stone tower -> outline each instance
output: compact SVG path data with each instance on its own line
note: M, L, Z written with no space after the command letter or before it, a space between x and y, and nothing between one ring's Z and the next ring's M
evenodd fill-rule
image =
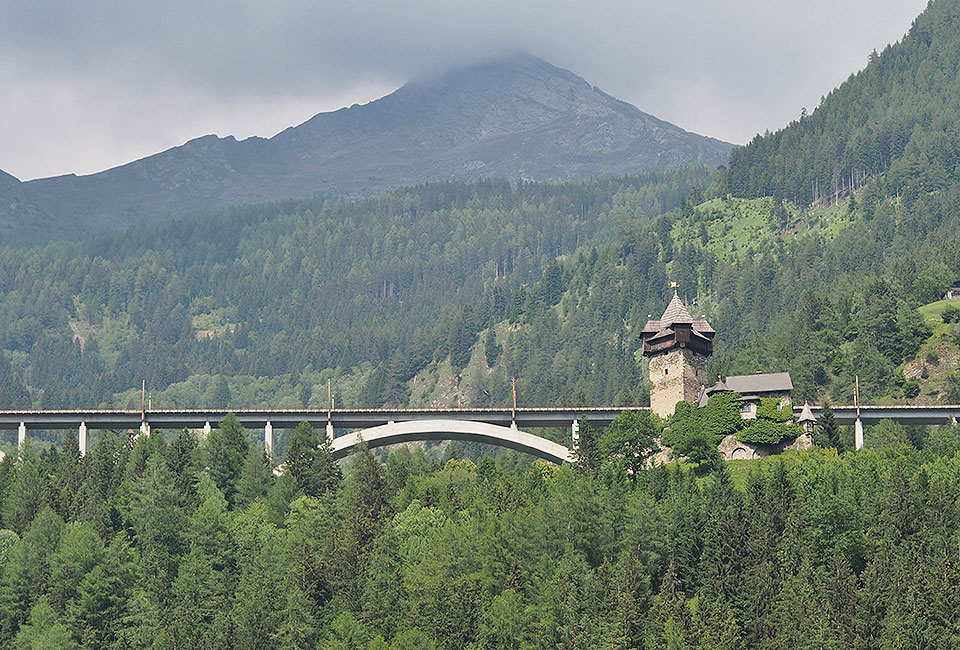
M662 417L673 415L677 401L697 402L702 387L707 384L706 362L712 351L715 331L705 319L693 319L676 292L660 319L648 321L642 332L643 354L650 358L651 410Z

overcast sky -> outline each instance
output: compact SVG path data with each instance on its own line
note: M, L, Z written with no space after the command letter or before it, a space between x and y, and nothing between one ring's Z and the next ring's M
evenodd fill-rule
M927 0L487 0L465 3L454 0L342 0L338 2L301 0L170 0L150 3L127 0L0 0L0 168L24 180L65 173L91 173L151 154L203 135L270 136L319 112L372 100L390 92L412 77L522 49L576 73L604 91L684 129L743 144L756 133L783 126L866 63L869 52L901 39Z

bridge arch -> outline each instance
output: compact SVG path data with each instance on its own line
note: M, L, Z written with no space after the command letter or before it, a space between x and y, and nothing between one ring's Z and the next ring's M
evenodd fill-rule
M445 419L431 420L413 420L386 424L357 431L335 438L332 444L332 451L335 459L343 458L354 451L361 438L368 447L372 448L412 441L439 440L464 440L502 446L531 454L545 460L559 464L573 460L572 451L563 445L512 427L505 427L481 422Z

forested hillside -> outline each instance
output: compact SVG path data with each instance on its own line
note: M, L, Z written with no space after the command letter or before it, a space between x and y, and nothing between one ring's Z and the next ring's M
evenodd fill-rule
M462 368L479 331L523 311L527 302L551 305L563 289L559 259L582 247L617 238L617 233L672 207L693 188L705 186L712 174L703 168L561 185L524 184L514 188L504 181L432 184L357 202L297 202L246 207L108 237L29 250L0 248L0 403L4 406L139 406L138 386L145 379L157 406L222 405L326 406L326 380L333 376L339 404L407 403L407 389L391 390L435 359L450 358ZM547 267L550 281L528 291Z
M960 44L960 5L954 0L935 0L914 22L908 34L900 42L870 55L868 65L826 96L818 108L775 133L756 137L748 146L737 149L732 153L724 190L743 197L774 196L800 204L831 203L864 185L867 179L886 171L876 190L885 195L899 195L910 202L923 193L944 190L960 181Z
M938 300L949 285L960 278L957 234L960 230L960 84L960 5L954 0L936 0L916 20L904 40L871 57L868 66L828 95L815 111L774 134L765 134L732 154L729 168L713 190L745 197L772 196L777 216L773 220L786 238L797 237L808 219L788 219L782 200L844 214L850 227L808 241L802 253L786 264L794 268L781 273L771 250L758 257L767 268L756 288L762 293L776 286L778 304L768 306L753 325L750 343L731 359L728 368L741 370L757 364L787 367L801 380L805 396L825 388L839 399L850 399L855 374L865 381L868 398L891 397L905 399L960 401L960 376L955 362L960 330L935 317L922 324L912 309ZM929 366L944 376L921 390ZM716 290L711 295L722 300L730 293ZM922 346L924 359L912 361Z
M344 479L308 425L296 429L283 475L275 478L262 451L248 448L239 427L228 419L204 441L185 431L167 444L159 434L132 442L104 431L83 459L72 436L61 451L24 450L20 462L0 462L0 645L16 648L159 650L182 648L381 650L712 648L716 650L903 647L950 650L960 644L960 573L957 555L960 514L960 429L933 431L920 452L895 443L839 456L832 449L752 463L750 471L732 467L704 476L678 466L641 471L629 479L618 452L595 458L600 463L554 467L539 463L505 473L491 460L437 462L419 450L399 449L382 464L367 451L352 458Z
M794 399L852 401L855 379L859 376L864 399L872 401L960 402L960 325L922 316L917 308L937 300L960 276L960 111L960 53L960 2L944 0L931 3L901 42L870 58L868 66L828 95L813 113L732 153L729 167L705 193L692 193L680 206L645 226L623 233L619 241L593 254L584 252L563 265L564 296L553 311L557 318L534 325L535 311L525 315L519 336L537 344L517 346L534 356L545 338L561 359L581 354L582 323L589 322L594 340L616 341L636 351L636 335L648 314L657 314L665 305L659 283L674 280L693 311L706 314L719 336L709 375L789 370L794 378ZM623 300L612 309L611 295ZM593 367L582 362L584 376ZM534 332L557 332L552 338Z
M509 403L509 379L516 376L522 403L645 403L646 378L637 354L639 331L649 315L663 311L669 279L680 281L682 297L720 331L710 374L790 370L800 399L851 400L854 376L860 376L864 399L947 399L943 388L917 396L901 371L932 333L915 308L940 296L960 268L955 189L918 196L905 219L906 202L893 197L876 202L869 213L859 199L826 209L802 209L768 199L707 198L689 188L706 180L706 171L579 184L512 187L505 183L431 185L357 203L296 203L245 208L116 237L26 251L0 250L4 286L1 335L0 396L7 406L139 406L139 381L146 378L157 406L326 406L326 381L331 378L339 405L492 405ZM651 216L687 195L681 205L652 220ZM960 341L951 324L942 339Z
M954 191L924 195L913 208L919 218L906 220L893 198L878 203L869 217L848 203L830 209L802 210L763 199L718 198L702 202L697 197L605 249L597 263L584 253L568 264L570 294L562 304L572 306L571 316L598 312L605 291L624 296L623 307L610 318L596 319L597 337L610 338L625 330L640 332L647 314L662 310L664 302L656 290L657 280L647 289L646 278L676 278L692 312L705 313L718 333L716 352L710 363L710 375L790 370L798 399L852 401L854 377L859 375L864 399L902 399L904 379L896 369L912 359L933 333L916 308L940 297L960 271L960 230L953 207L960 193ZM938 334L956 347L960 334L953 325ZM629 290L645 291L646 301L628 295ZM939 393L923 397L934 401L947 397Z

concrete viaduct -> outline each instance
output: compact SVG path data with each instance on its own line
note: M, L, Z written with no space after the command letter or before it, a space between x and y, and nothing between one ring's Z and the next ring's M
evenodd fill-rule
M336 458L342 458L350 454L362 440L369 448L420 440L463 440L498 445L525 452L558 464L572 460L580 422L585 419L598 428L605 427L624 410L649 411L647 407L564 407L511 409L480 408L472 409L338 409L332 410L216 409L156 410L0 410L0 430L18 430L18 444L23 444L29 430L77 429L81 454L89 450L89 429L108 429L138 431L149 435L151 428L174 430L185 428L199 429L207 433L219 426L226 413L233 413L246 429L263 428L265 447L272 454L274 447L274 429L291 429L304 421L326 432ZM960 416L960 405L947 406L859 406L840 406L832 408L839 424L855 425L859 416L861 425L871 425L887 418L908 425L955 424ZM569 447L530 433L524 429L543 427L570 429L572 443ZM818 420L823 408L811 407ZM349 431L339 436L333 435L336 429Z
M18 430L18 444L22 444L30 430L73 429L77 431L82 455L89 450L89 430L94 429L130 430L148 434L152 428L175 430L183 428L199 429L207 433L219 425L227 413L233 413L246 429L263 429L265 448L272 453L275 440L274 429L291 429L305 421L326 432L336 458L348 456L361 440L370 448L417 440L465 440L502 446L525 452L558 464L572 460L572 448L525 431L530 428L562 428L570 430L571 440L575 445L580 421L586 418L595 426L605 427L625 409L614 407L556 407L503 409L486 408L466 409L337 409L333 410L259 409L113 410L96 409L78 410L46 410L0 411L0 430ZM349 432L335 437L334 430Z

